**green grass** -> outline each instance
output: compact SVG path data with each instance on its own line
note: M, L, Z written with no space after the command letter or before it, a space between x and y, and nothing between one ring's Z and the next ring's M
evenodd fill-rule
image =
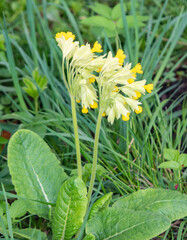
M178 6L179 12L178 16L167 16L166 12L170 3L165 2L161 7L161 11L157 10L157 18L150 18L145 27L139 28L137 22L137 9L135 0L130 1L131 9L135 22L135 28L128 28L125 10L124 12L121 0L125 39L122 38L120 43L127 54L127 60L134 64L141 62L144 72L142 79L146 78L148 83L154 83L154 92L143 98L143 113L137 116L132 114L131 121L126 123L121 120L116 121L112 126L103 118L99 146L99 163L108 170L103 179L99 179L95 185L95 191L101 184L101 189L97 195L113 190L115 198L132 192L136 190L151 187L174 188L177 183L171 171L158 169L158 165L163 162L163 151L164 147L177 149L183 153L186 149L186 128L187 124L186 111L187 102L184 94L178 94L182 86L180 81L166 83L170 78L171 74L175 74L177 66L181 66L187 56L182 48L178 49L178 42L183 35L186 25L187 12L185 12L183 7ZM55 43L53 27L54 22L50 22L47 15L49 4L45 1L36 4L32 1L27 1L26 7L12 27L5 19L1 27L1 32L4 36L6 44L6 54L7 58L0 61L0 74L6 70L9 77L4 77L0 87L0 91L12 102L10 107L4 106L0 118L4 123L0 122L0 131L5 130L13 133L19 128L27 128L33 130L43 137L57 155L67 173L76 168L76 155L73 132L73 126L71 117L70 100L62 80L61 63L61 53ZM90 163L92 159L93 139L98 111L90 111L88 115L81 115L81 108L77 105L77 113L83 163ZM34 104L22 89L22 78L26 75L30 76L37 66L40 73L48 78L48 89L40 94L39 114L34 113ZM82 45L87 36L81 34L83 27L72 13L65 1L61 0L58 4L49 3L54 9L63 14L62 21L65 21ZM5 147L1 154L0 169L0 178L7 192L14 190L8 170ZM158 239L184 239L186 230L185 225L186 219L177 227L173 227ZM113 42L105 33L105 37L102 41L105 53L110 50L115 54L117 46ZM0 219L1 225L5 239L8 239L8 233L13 240L11 221L7 208L8 224L8 232ZM36 226L33 215L27 219L23 219L18 225L23 226L29 225ZM186 179L186 173L183 171L182 186L182 192L187 194ZM145 2L141 7L142 15L147 11L148 7ZM4 190L0 194L1 201L8 198ZM168 70L168 66L172 62L174 66ZM161 100L165 93L168 98ZM167 36L167 42L163 41ZM12 38L13 34L17 36Z

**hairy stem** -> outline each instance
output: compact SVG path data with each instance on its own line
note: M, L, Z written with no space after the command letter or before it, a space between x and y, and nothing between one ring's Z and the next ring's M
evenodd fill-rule
M72 114L73 121L74 131L75 141L76 149L77 165L78 172L78 176L82 179L82 170L81 161L80 146L78 132L77 118L76 113L75 100L74 96L71 96L71 100Z
M101 122L103 111L100 107L98 118L97 121L95 136L94 147L93 157L92 170L92 171L90 183L88 194L88 207L91 199L91 197L92 193L95 180L97 167L97 160L98 150L98 146L100 130Z

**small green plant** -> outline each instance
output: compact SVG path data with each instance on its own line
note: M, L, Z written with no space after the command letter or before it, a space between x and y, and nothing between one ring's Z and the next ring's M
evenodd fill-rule
M35 112L38 112L38 103L39 93L43 91L47 88L47 78L45 76L41 76L38 71L38 69L35 69L32 73L32 78L28 77L24 77L23 80L23 81L25 85L23 88L23 89L28 95L34 99L35 107Z
M97 200L92 195L94 187L97 170L101 177L106 172L97 163L98 147L101 123L103 117L107 117L108 122L113 123L115 119L122 117L123 121L128 121L131 114L138 114L142 112L139 99L146 91L150 93L153 88L153 84L145 85L146 80L138 81L136 79L137 73L143 73L140 63L131 69L131 64L124 64L125 55L120 48L114 58L110 51L107 56L101 55L102 51L101 45L96 41L92 49L88 43L84 46L79 46L79 42L74 41L75 36L69 32L66 33L62 32L56 35L56 39L62 52L62 67L63 79L71 98L72 115L77 157L77 171L72 172L73 177L66 174L60 165L58 159L45 142L35 133L29 130L18 130L12 137L8 146L8 164L13 183L18 196L22 197L27 211L48 220L52 223L53 240L87 239L100 240L106 239L121 240L148 240L167 230L170 226L171 222L187 215L187 196L184 195L177 191L158 189L152 189L140 190L125 197L120 197L112 204L112 192L107 193ZM82 113L86 114L93 109L98 108L98 117L96 127L94 143L92 164L86 165L82 168L81 156L76 111L76 101L82 105ZM86 184L91 173L88 191ZM38 96L34 90L34 96ZM45 235L43 239L48 239ZM16 230L12 229L13 234Z
M104 4L99 3L95 2L94 6L90 6L91 9L98 15L89 17L86 18L81 21L82 24L93 28L93 31L97 33L101 31L103 32L102 37L104 37L106 33L108 37L114 37L119 34L124 35L123 27L123 22L121 10L121 4L119 3L112 8ZM128 27L130 28L134 28L135 26L135 22L137 18L137 21L138 27L142 27L146 25L143 23L149 19L149 17L147 16L136 16L136 19L133 15L129 15L125 18L127 18Z
M181 170L186 167L187 167L187 154L182 153L181 155L178 150L170 149L164 149L164 159L168 160L167 161L162 163L157 167L167 169L172 169L174 172L174 177L175 189L177 189L179 184L179 188L180 190L182 189L181 176Z

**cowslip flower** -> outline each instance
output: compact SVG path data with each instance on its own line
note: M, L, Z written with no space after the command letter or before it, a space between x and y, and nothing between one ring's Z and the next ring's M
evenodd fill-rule
M124 64L125 55L123 50L119 49L115 57L113 57L111 51L106 55L99 55L94 54L103 52L101 44L96 41L92 49L88 43L79 47L79 42L74 42L75 36L69 32L66 33L62 32L56 35L56 39L60 48L61 48L63 56L63 64L66 64L67 73L63 75L66 79L66 85L71 95L75 97L77 102L82 105L82 113L87 114L89 108L95 109L99 107L102 112L102 116L106 116L108 121L112 124L114 120L122 117L122 120L127 121L130 119L130 113L134 111L137 115L143 111L141 103L138 99L146 92L151 93L153 89L153 84L145 85L147 80L136 81L136 76L143 73L142 67L139 62L135 67L131 68L131 64Z

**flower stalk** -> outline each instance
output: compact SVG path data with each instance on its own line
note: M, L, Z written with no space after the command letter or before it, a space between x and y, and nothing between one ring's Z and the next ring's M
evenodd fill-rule
M90 202L91 198L91 197L93 190L96 174L97 166L98 148L99 139L100 129L102 117L103 112L102 108L100 108L97 121L95 136L94 145L93 157L92 170L90 184L88 192L88 205L87 205L88 207Z
M77 118L76 113L75 101L75 97L71 95L71 101L72 113L73 123L74 131L75 141L76 151L77 163L78 175L82 180L82 172L81 159L80 146L78 132Z

